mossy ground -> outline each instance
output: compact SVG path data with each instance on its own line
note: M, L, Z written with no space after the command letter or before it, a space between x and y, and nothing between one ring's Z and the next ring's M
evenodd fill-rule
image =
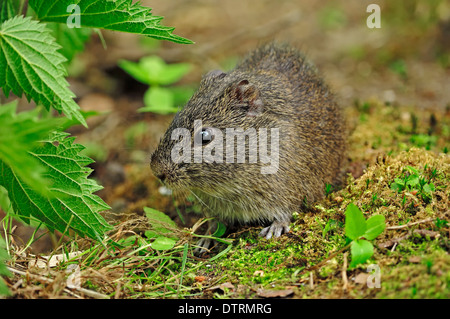
M444 221L449 221L450 171L450 157L445 153L449 144L449 114L439 114L426 112L412 113L408 108L386 105L373 101L365 103L364 110L358 105L348 111L358 119L350 138L350 159L352 164L368 165L363 174L356 179L350 175L342 190L328 194L327 198L303 211L295 214L290 233L275 240L266 240L257 237L258 229L249 229L238 236L226 258L218 261L203 274L211 280L219 276L234 286L233 292L228 291L225 297L258 297L258 289L273 290L290 288L293 298L450 298L450 285L449 226ZM343 269L344 251L338 254L316 269L315 266L346 245L344 230L345 209L349 203L354 203L363 210L366 218L378 213L386 217L387 229L374 240L375 253L368 262L353 269ZM421 197L421 192L392 190L391 185L395 179L405 175L407 165L418 169L420 175L436 187L430 199ZM354 278L368 278L367 267L370 263L378 265L381 273L381 288L368 288L366 282ZM426 140L433 142L418 145L413 137L418 135L427 136ZM348 278L344 283L343 270ZM437 115L440 120L435 123ZM215 297L221 296L216 292Z
M219 242L210 254L197 258L191 254L191 246L196 240L189 229L176 231L179 240L175 248L165 251L154 251L140 235L151 226L145 218L130 219L118 223L113 239L131 238L124 247L105 249L101 244L86 240L70 241L53 253L83 251L82 255L51 269L29 269L30 256L20 255L14 256L11 265L33 273L20 285L13 285L24 278L19 274L8 280L15 296L24 298L70 296L134 298L259 298L269 296L287 298L450 298L450 242L449 238L450 156L444 153L450 142L450 113L433 114L435 120L430 121L430 115L427 111L411 113L406 107L390 106L372 100L362 109L358 104L348 109L349 118L356 118L350 138L349 160L349 174L344 186L339 190L328 193L325 199L295 213L290 232L276 239L268 240L258 237L259 227L244 228L230 234L225 239L233 242L229 245ZM382 214L386 220L386 230L374 240L374 254L367 262L352 269L348 267L351 257L349 249L342 249L347 243L344 231L345 209L350 202L356 204L367 218L375 214ZM409 175L408 166L417 169L419 177L435 187L430 196L423 196L423 191L408 189L400 191L391 187L395 180ZM79 265L83 279L81 288L96 292L90 295L83 290L72 292L64 288L68 276L66 271L71 262ZM372 273L367 270L370 264L377 266L380 272L380 288L369 288L367 282L373 280ZM425 134L432 143L416 145L413 135ZM357 167L365 167L359 174Z
M170 62L190 60L196 67L187 82L198 83L201 74L218 67L219 61L230 61L262 42L276 39L294 43L306 49L329 83L345 101L349 132L349 175L341 189L330 192L324 200L296 213L289 233L275 240L267 240L257 237L260 228L244 228L228 235L231 245L219 243L210 254L198 259L190 254L196 239L190 231L198 216L189 212L198 210L195 206L158 193L159 185L148 169L148 151L166 128L170 118L135 112L142 104L143 88L129 78L113 76L119 58L132 59L149 53L116 33L109 37L107 55L99 39L91 44L85 55L83 77L72 79L81 105L107 105L111 111L111 116L92 124L93 130L83 133L75 128L73 132L82 143L94 141L95 176L105 187L100 196L123 216L109 219L117 225L111 237L118 241L128 238L127 244L119 247L84 239L54 238L50 255L79 251L81 255L54 267L34 267L32 262L43 257L31 255L16 230L6 237L12 255L8 265L17 271L5 280L14 298L265 298L269 296L283 298L450 298L449 216L450 180L450 108L447 89L449 60L448 41L448 1L409 0L407 8L402 2L382 3L382 29L368 30L365 25L367 4L362 2L334 1L323 2L311 1L243 1L232 0L219 2L200 1L179 5L169 0L150 4L185 36L196 41L196 49L163 45L157 53ZM355 203L367 217L376 214L385 215L387 229L374 240L374 254L368 262L353 269L348 268L351 257L348 249L341 251L347 244L344 232L345 210L349 203ZM169 214L183 228L175 203L182 212L186 229L176 231L179 239L173 250L153 251L141 236L151 226L146 219L136 215L147 205ZM423 190L392 190L392 183L409 175L408 165L418 170L419 176L435 186L429 198ZM70 265L79 265L81 280L80 288L66 288ZM379 265L381 288L368 288L369 264ZM130 125L149 124L138 134L129 134ZM38 244L42 232L30 230ZM292 13L301 13L300 19L293 19ZM355 97L362 99L351 104Z
M260 289L292 289L293 298L450 298L450 287L449 224L450 210L449 204L450 188L450 157L446 154L449 143L449 115L415 111L411 112L408 108L381 104L375 101L365 103L364 110L358 105L349 111L357 120L350 138L350 161L367 166L363 174L356 179L350 175L342 190L328 194L327 198L304 211L296 214L290 233L277 240L255 239L257 231L250 230L246 236L241 236L235 247L224 260L218 261L217 272L236 285L247 285L254 292ZM385 216L387 229L374 240L375 252L369 261L353 269L344 268L344 253L339 253L317 268L313 267L346 245L344 230L345 209L349 203L354 203L363 211L366 218L376 214ZM395 179L408 174L406 166L415 167L422 177L434 185L435 189L430 198L424 197L417 191L398 191L390 188ZM370 263L378 265L381 273L381 288L367 288L367 267ZM433 142L418 145L415 138L418 134ZM240 293L238 288L233 296L238 298ZM250 296L257 297L257 293L250 293ZM348 279L343 279L343 271ZM249 293L241 296L249 298Z
M218 261L217 273L224 274L230 282L251 287L253 292L260 288L269 289L285 289L288 285L293 291L293 297L304 298L340 298L344 297L361 298L450 298L450 285L449 227L436 225L436 220L449 220L448 201L449 189L450 163L448 155L437 156L421 149L411 149L393 157L384 158L381 163L372 164L358 180L350 179L347 187L338 192L330 194L328 198L307 211L297 214L290 234L276 241L261 239L255 242L256 231L251 230L246 236L241 236L236 246L223 261ZM346 245L344 230L344 209L351 201L363 209L367 218L377 213L385 216L388 229L374 240L375 253L368 262L353 269L343 269L343 253L339 254L315 270L316 265L333 253ZM406 165L421 167L426 164L438 167L438 173L434 180L436 191L430 203L424 203L422 199L412 194L398 194L389 187L395 176L399 176ZM368 288L365 282L354 282L359 274L367 274L367 267L370 263L378 265L381 272L381 288ZM389 227L418 222L412 226L395 229ZM343 270L349 279L345 285L342 275ZM373 194L379 194L375 200ZM240 296L237 291L235 297Z

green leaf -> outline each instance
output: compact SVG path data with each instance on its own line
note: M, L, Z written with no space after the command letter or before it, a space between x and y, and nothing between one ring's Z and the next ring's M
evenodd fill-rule
M352 258L350 266L352 268L367 261L373 254L373 245L369 242L366 240L354 240L351 244L351 252Z
M187 63L178 63L174 64L167 64L164 69L164 70L160 75L158 79L160 85L169 85L177 82L191 70L191 65Z
M35 191L41 194L49 194L48 187L51 181L43 176L45 169L41 162L29 153L32 149L36 147L40 141L48 137L50 133L63 123L63 119L50 118L46 119L38 119L37 115L39 110L26 111L16 114L17 103L15 101L5 105L0 105L0 161L2 161L14 171L20 179ZM0 185L4 173L0 171Z
M152 112L160 114L168 114L175 113L179 110L175 105L174 107L173 95L170 89L166 88L156 87L150 87L144 95L144 102L146 106L137 110L140 112Z
M139 65L148 76L148 84L153 85L169 85L174 83L178 81L191 70L191 65L187 63L167 64L161 57L157 56L149 56L143 58L139 61Z
M339 226L339 222L337 220L329 219L327 222L327 223L323 229L322 234L323 238L325 238L328 232L331 230L337 229Z
M99 213L110 208L99 197L93 194L102 188L93 179L87 179L92 170L86 166L93 161L89 158L78 154L84 147L78 144L73 144L75 137L66 137L70 134L58 132L53 134L39 146L30 152L46 169L45 177L50 178L53 182L50 189L55 196L51 198L41 195L35 191L20 178L17 172L0 160L0 170L2 174L1 185L7 190L14 210L24 221L29 223L32 218L42 221L49 229L64 232L68 226L82 236L88 236L95 239L101 240L105 233L112 228Z
M121 238L117 241L117 243L125 247L131 246L135 244L137 241L138 240L136 235L132 235L127 237Z
M194 94L195 90L193 87L179 86L175 86L170 88L171 91L173 95L174 101L174 106L181 106L186 104L193 94Z
M166 64L164 60L157 56L143 57L138 63L123 60L119 62L119 66L137 80L151 86L144 95L144 100L145 106L137 111L142 112L152 112L160 114L167 114L176 113L178 109L177 105L185 104L194 91L190 88L175 88L177 87L165 88L159 86L164 85L169 85L181 79L191 68L190 64L178 63L180 64Z
M217 223L217 227L215 231L212 235L214 237L220 237L224 235L226 231L226 225L219 221Z
M363 236L364 238L368 240L372 240L382 233L384 230L386 226L385 221L385 217L382 215L374 215L369 218L366 222L367 229L366 230Z
M145 231L146 238L153 238L157 237L161 234L170 235L176 237L173 230L178 228L175 222L168 216L164 213L152 208L144 207L144 211L153 229Z
M351 203L347 207L346 211L345 228L345 232L346 236L353 240L360 238L365 233L366 229L366 221L363 214L357 206Z
M423 192L427 194L428 195L430 195L434 190L435 192L435 187L433 183L428 183L430 184L425 184L423 187Z
M404 186L403 185L398 183L399 182L393 182L391 185L391 190L395 191L399 193L401 192Z
M0 186L0 210L4 210L2 211L7 215L13 215L14 213L6 189Z
M15 5L13 1L14 0L0 0L0 23L4 22L4 21L8 20L16 15L16 8L13 6Z
M143 68L142 68L140 64L132 62L125 60L120 60L118 63L119 67L120 67L134 78L139 81L145 84L150 84L149 76L147 71Z
M4 241L2 237L0 236L0 296L9 296L10 294L9 290L6 284L2 278L1 277L2 276L9 276L11 275L5 264L6 261L9 260L9 255L7 251L6 250L6 246Z
M27 95L28 100L32 99L38 104L43 104L48 110L51 106L58 111L63 112L70 119L75 118L82 124L86 126L86 122L80 112L78 106L73 99L74 95L68 88L68 84L65 79L66 71L63 64L66 60L58 51L59 47L45 25L26 17L18 16L4 22L0 26L0 86L3 90L4 94L8 97L11 91L17 96Z
M419 173L417 169L411 166L406 166L406 170L407 170L411 173L415 175L419 175Z
M176 242L176 240L171 238L163 237L165 236L159 236L161 237L157 237L151 244L151 247L156 250L167 250L171 249L175 246Z
M160 40L166 40L178 43L189 44L193 42L172 33L174 28L160 25L160 21L164 18L157 16L153 16L151 12L151 8L141 6L139 2L133 4L133 0L117 0L113 1L97 0L60 0L56 1L40 0L30 0L29 4L34 10L40 20L51 22L66 23L78 20L81 26L85 27L98 28L140 34ZM70 11L69 7L74 4L78 5L79 13L74 10Z
M409 176L407 181L406 184L406 185L411 187L411 189L414 189L418 187L419 185L419 177L416 175L413 175Z
M6 244L3 238L0 235L0 275L7 276L11 273L7 270L7 269L4 264L5 261L10 259L10 257L6 249Z
M157 56L148 56L141 59L138 64L142 71L147 74L147 84L152 85L157 85L161 84L159 80L165 71L166 65L165 61L161 57Z
M191 70L191 65L187 63L166 64L164 60L158 56L148 56L143 58L137 63L124 60L119 61L119 66L136 79L148 85L169 85L178 81Z
M406 186L406 181L404 179L400 178L396 178L394 179L395 183L396 183L401 186L403 187Z
M83 51L85 47L85 43L89 40L92 33L92 30L88 28L68 28L66 24L52 23L48 23L47 26L51 31L57 42L61 47L59 51L67 60L69 62L72 60L76 53Z

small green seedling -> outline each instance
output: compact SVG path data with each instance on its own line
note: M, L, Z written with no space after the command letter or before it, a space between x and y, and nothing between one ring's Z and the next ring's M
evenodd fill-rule
M439 229L447 227L449 224L450 223L446 220L441 220L438 216L435 221L435 226Z
M385 218L381 215L375 215L366 220L360 209L351 202L346 209L345 230L345 234L351 241L351 252L352 260L350 266L352 268L359 264L361 264L368 260L373 254L373 245L368 241L374 239L385 230Z
M432 149L430 148L437 145L437 136L425 134L413 134L410 138L410 142L415 146L422 148L426 148L424 149L429 150Z
M406 80L408 76L408 73L407 66L404 60L400 59L392 62L389 66L390 70L397 74L404 80Z
M428 179L422 176L416 168L407 165L401 178L395 178L393 183L391 185L391 189L400 193L405 190L409 192L417 191L419 197L421 196L424 202L429 203L432 198L432 194L435 190L435 187L431 180L436 174L435 170L432 171L432 177Z
M333 231L337 229L342 227L342 223L336 220L330 219L329 219L326 224L322 231L322 235L324 239L330 231Z
M327 183L325 186L325 192L326 196L327 196L333 192L334 190L334 189L333 185Z
M150 56L142 58L138 63L124 60L119 61L119 66L137 80L150 86L144 96L145 107L139 109L139 112L152 112L160 114L164 114L177 113L179 105L184 105L193 93L193 89L189 87L174 86L170 86L177 82L190 71L191 65L186 63L166 64L164 60L157 56Z

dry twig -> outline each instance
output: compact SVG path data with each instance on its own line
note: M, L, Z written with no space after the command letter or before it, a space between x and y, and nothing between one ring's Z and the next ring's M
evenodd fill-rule
M345 252L344 254L344 258L342 270L343 288L346 292L348 288L348 280L346 271L347 269L347 258L348 252Z
M90 290L80 287L75 287L71 289L67 288L64 288L64 292L77 297L78 298L82 298L76 294L71 290L75 290L80 292L87 296L98 299L109 299L109 296ZM47 283L52 283L55 281L54 280L46 277L34 274L32 274L28 272L21 271L17 269L11 267L7 267L10 272L36 280Z
M387 230L392 230L406 228L415 225L430 222L434 221L433 220L433 218L428 218L423 220L411 223L405 224L406 225L392 226L386 227Z

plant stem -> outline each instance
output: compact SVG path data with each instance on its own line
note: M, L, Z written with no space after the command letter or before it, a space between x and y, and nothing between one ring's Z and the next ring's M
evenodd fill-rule
M348 280L346 271L347 269L347 260L348 252L345 252L344 255L344 260L342 269L341 273L342 275L343 285L343 289L346 291L348 288Z
M182 267L181 271L180 280L177 291L177 297L180 298L180 290L182 286L184 273L185 271L185 267L187 259L188 246L187 242L185 245L184 243L184 247L182 261Z
M28 0L21 0L19 10L19 14L21 14L25 17L26 17L28 9Z

